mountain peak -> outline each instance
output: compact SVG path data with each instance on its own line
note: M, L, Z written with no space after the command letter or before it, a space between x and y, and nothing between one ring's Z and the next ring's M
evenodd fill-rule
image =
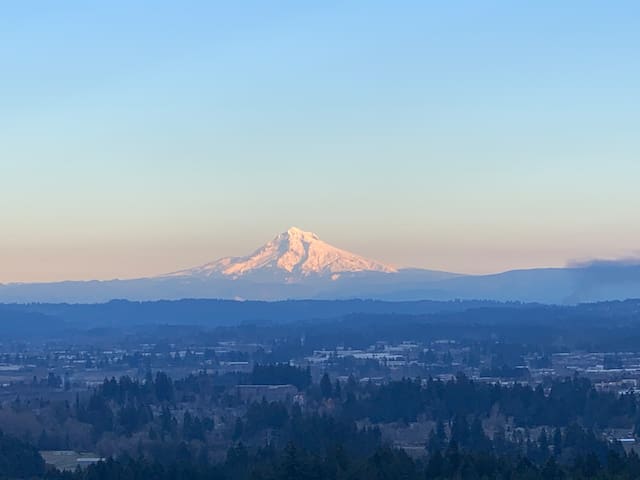
M263 280L277 279L289 282L295 282L308 277L329 277L335 279L342 273L370 272L394 273L398 271L392 266L368 259L335 247L323 241L315 234L296 227L291 227L249 255L242 257L227 257L201 266L171 274L173 276L229 277L234 278L248 277Z
M281 236L287 236L290 238L299 238L305 241L319 240L319 237L315 233L306 231L292 225L287 231L282 233Z
M285 232L291 235L300 234L309 233L311 232L306 232L299 228L294 226L291 227Z

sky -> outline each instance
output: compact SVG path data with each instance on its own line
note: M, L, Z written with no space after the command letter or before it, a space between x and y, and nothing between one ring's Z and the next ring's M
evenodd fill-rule
M474 273L566 264L571 261L640 256L640 61L640 3L632 1L373 1L113 1L105 2L28 0L2 4L0 23L0 282L18 282L139 277L178 270L229 255L245 255L292 225L314 232L331 244L392 264Z

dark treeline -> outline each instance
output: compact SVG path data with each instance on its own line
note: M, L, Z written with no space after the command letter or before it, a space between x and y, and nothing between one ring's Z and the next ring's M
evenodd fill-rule
M556 379L547 383L548 394L542 384L534 388L517 384L511 387L475 382L459 374L456 379L447 382L430 379L425 383L408 379L370 388L365 387L359 395L348 394L344 403L344 409L356 418L369 418L374 421L387 422L402 420L408 422L416 420L420 414L430 419L448 421L459 416L487 416L495 409L509 418L513 418L516 424L523 427L545 425L562 427L577 422L591 428L600 428L638 425L640 418L637 397L632 393L620 395L595 390L587 379L579 378Z
M303 390L311 385L311 374L309 368L301 369L284 364L269 364L263 365L259 364L254 367L250 379L250 383L257 385L267 385L290 384L296 386L299 390Z
M454 447L471 452L518 455L538 464L552 457L566 465L582 455L594 454L603 463L609 450L620 452L620 444L606 442L600 433L607 428L638 428L640 413L636 396L632 394L618 395L595 390L588 380L580 378L556 380L534 388L517 384L509 387L475 382L462 375L451 381L407 379L377 386L369 383L331 381L326 374L318 384L308 384L308 370L285 365L255 366L254 372L242 378L262 384L303 381L300 387L306 394L306 406L282 402L254 401L248 405L242 417L237 417L230 438L248 445L258 445L266 439L277 449L292 443L315 454L321 454L337 442L350 454L367 455L383 445L381 431L374 425L423 421L437 425L425 441L425 448L432 454ZM139 445L139 452L153 459L159 451L165 459L176 459L174 454L165 452L187 444L191 455L200 455L215 425L214 417L192 415L188 410L176 417L174 405L184 402L203 402L231 406L241 401L225 386L218 385L219 377L203 373L174 381L161 371L140 382L127 377L107 380L84 401L79 400L60 414L90 425L96 440L106 433L128 436L144 434L145 441ZM490 435L486 424L496 417L508 419L514 427L537 431L534 435L524 433L516 438L507 436L503 426L496 426ZM40 440L43 448L51 438L45 430ZM59 439L57 448L66 447ZM155 405L155 416L149 405Z
M96 440L104 434L113 439L136 438L137 448L106 462L75 473L47 472L46 478L61 480L171 479L387 479L503 478L508 479L590 478L615 479L636 478L640 462L635 454L626 455L619 443L606 440L601 433L603 428L638 424L638 400L633 394L619 396L596 391L586 379L576 378L556 380L535 388L516 384L508 387L475 382L461 375L451 381L408 379L376 385L351 378L345 382L333 381L325 374L318 383L309 383L309 370L286 365L257 365L254 371L234 380L263 384L300 383L298 388L306 394L304 406L291 401L253 401L244 406L234 392L231 379L203 373L174 381L162 371L138 381L128 377L106 380L88 396L60 409L57 414L64 423L72 420L90 425ZM26 478L42 475L45 467L35 448L13 437L0 436L0 478ZM225 433L234 444L223 460L212 453L210 441L214 441L215 418L199 416L177 406L196 403L217 404L241 408L232 431ZM435 425L424 441L425 458L414 460L403 451L385 444L379 425L412 422L418 420ZM508 435L503 426L489 425L498 416L523 430ZM40 442L52 441L44 431Z
M31 478L43 474L45 470L45 463L35 447L14 437L6 436L0 429L0 478Z
M43 303L25 304L0 304L0 314L5 315L33 312L45 315L53 322L57 321L81 327L128 326L141 324L172 325L182 324L215 326L222 325L236 325L240 323L277 323L338 317L352 313L384 313L420 314L459 311L482 306L517 305L515 304L503 304L493 301L401 301L395 302L375 300L310 300L262 301L241 301L214 299L186 299L170 301L166 300L140 302L136 301L116 300L99 304L51 304Z
M116 461L112 460L72 473L49 472L45 478L52 480L166 480L197 480L201 479L240 480L337 480L345 479L362 480L496 479L515 480L534 480L587 479L616 480L637 479L640 468L640 459L634 454L627 455L610 452L603 464L594 455L578 456L571 465L559 465L552 456L544 464L536 465L525 458L500 455L462 451L454 447L434 454L426 461L415 461L401 450L384 447L365 457L348 455L339 444L323 455L313 454L290 443L284 450L277 450L268 445L251 454L240 444L228 451L226 461L217 464L197 463L186 457L174 463L165 464L127 458Z
M198 398L204 401L230 405L239 402L228 389L229 385L244 383L265 384L291 384L306 392L308 400L317 404L330 398L333 416L351 421L368 419L374 423L413 422L419 419L451 423L456 418L484 418L498 414L510 419L518 427L566 427L575 423L591 429L620 428L640 428L640 410L637 396L632 393L620 395L596 390L587 379L577 377L554 380L534 388L518 384L509 387L473 381L461 374L451 381L408 379L390 382L380 386L356 383L353 378L343 384L337 381L333 383L325 376L319 384L312 384L308 370L285 365L257 365L251 374L241 374L224 378L203 373L175 381L160 371L153 377L149 374L145 381L132 380L128 377L106 380L84 403L77 402L74 409L69 410L81 421L92 425L96 434L113 430L131 433L142 428L154 420L149 404L168 406L176 402L194 401Z

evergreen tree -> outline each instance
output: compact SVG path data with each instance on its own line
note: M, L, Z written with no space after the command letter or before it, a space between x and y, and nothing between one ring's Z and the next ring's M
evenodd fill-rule
M321 393L323 398L327 399L332 397L332 393L333 391L331 381L328 374L326 373L325 372L321 379L320 386Z

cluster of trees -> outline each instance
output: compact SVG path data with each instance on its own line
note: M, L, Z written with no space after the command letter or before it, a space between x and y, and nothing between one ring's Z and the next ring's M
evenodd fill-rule
M96 436L108 431L121 431L128 435L142 428L153 420L153 415L150 405L164 406L164 411L168 411L165 406L179 402L192 402L199 396L204 396L213 401L220 400L225 390L225 385L219 384L227 382L231 384L246 383L270 385L291 384L302 390L307 389L311 384L311 376L309 368L300 368L284 364L256 365L250 374L235 375L233 379L226 379L219 383L217 377L203 373L196 375L191 375L183 379L174 381L163 372L157 372L154 378L150 372L142 382L123 375L118 381L114 378L106 379L100 387L94 391L86 403L76 402L77 419L83 422L92 425ZM202 419L186 416L187 423L184 427L185 439L202 438L203 432L212 430L213 420L208 418ZM168 433L177 429L167 427L162 430ZM249 417L254 416L255 408L249 410ZM258 425L256 420L248 423Z
M157 441L185 442L198 441L206 443L215 425L213 408L229 406L243 410L241 403L230 386L249 383L272 384L289 383L306 390L312 384L309 369L293 367L287 364L257 365L251 373L223 376L213 375L202 372L175 381L163 372L149 373L142 379L134 379L128 376L106 379L99 387L85 395L76 395L75 402L40 399L34 405L16 400L7 414L16 420L11 432L28 441L32 441L42 449L66 449L71 448L94 449L103 441L108 442L108 451L118 450L119 437L134 438L129 443L142 441L145 445ZM250 409L248 432L261 428L278 428L278 424L268 423L261 427L255 408ZM203 408L211 407L212 413L196 416L190 406L196 404ZM17 425L25 415L33 419L30 423L30 432ZM41 413L36 417L31 409L37 405ZM41 430L36 429L39 422L42 426ZM51 380L58 378L50 375Z
M182 428L183 430L183 437L186 441L197 440L204 442L206 433L210 432L214 429L215 423L213 419L206 417L203 419L193 415L186 411L183 416Z
M439 454L443 451L453 448L476 453L491 453L504 455L521 456L539 465L543 464L552 458L564 464L568 464L583 456L593 455L601 462L605 461L609 452L623 454L623 447L618 443L612 443L595 434L593 430L584 428L576 424L572 424L563 429L557 428L550 432L543 428L536 437L526 436L521 433L507 440L504 431L496 431L491 439L486 435L480 418L474 417L470 423L465 416L461 416L454 419L450 426L450 433L447 435L444 423L439 421L436 427L430 434L426 446L430 455Z
M475 382L460 374L455 380L445 381L430 379L424 383L419 379L406 379L379 386L365 386L353 393L349 391L344 402L345 410L357 419L368 418L375 422L416 421L420 415L433 420L451 421L454 417L471 416L487 416L493 411L497 411L514 420L517 425L527 427L545 425L564 427L577 422L590 428L623 427L632 427L640 422L640 411L637 397L632 393L620 395L597 391L587 379L577 377L555 380L548 386L548 393L541 384L535 388L518 384L508 387Z
M66 403L57 410L61 426L69 420L93 430L95 445L100 437L129 447L115 450L138 455L146 461L111 462L86 472L87 478L113 479L110 469L128 475L151 468L158 470L158 479L184 468L200 468L191 474L225 478L281 478L289 444L302 463L293 469L305 478L308 472L322 472L322 478L344 477L357 478L365 472L373 478L387 471L382 458L399 463L389 472L404 471L408 478L450 478L451 472L462 475L469 471L480 476L505 475L511 479L525 471L525 478L551 478L543 475L567 475L589 469L605 476L623 472L638 459L624 456L620 445L606 442L598 429L636 425L640 418L637 399L633 394L617 395L596 391L588 381L577 377L559 380L534 388L517 384L508 387L475 382L461 374L451 381L406 379L379 385L356 382L353 377L343 383L324 374L318 383L312 384L308 369L278 364L256 366L253 372L227 379L203 373L175 381L162 372L139 381L126 377L106 380L85 399L77 397L75 405ZM386 448L377 423L433 421L436 427L425 441L429 462L416 462L404 458L402 452ZM221 380L237 383L294 384L306 392L304 408L295 403L259 401L245 406ZM195 415L203 412L189 405L213 405L217 402L221 412L233 405L232 423L215 433L215 419ZM228 446L231 441L240 443L229 452L227 463L211 465L210 460L222 445ZM517 434L485 426L498 416L527 433ZM55 443L74 449L74 444L43 431L39 442L43 447Z
M14 437L6 435L0 430L0 479L19 478L30 478L39 476L43 474L45 470L45 463L35 447L24 442Z
M371 452L382 444L381 433L377 427L365 428L359 428L354 421L336 417L314 413L305 415L297 405L289 409L283 404L279 402L270 403L264 401L252 404L244 418L237 420L234 436L236 440L252 442L257 434L268 429L273 431L270 440L272 444L282 447L290 442L316 453L324 452L333 445L339 443L349 450L363 454Z
M308 367L304 369L293 366L286 363L279 363L275 364L255 365L251 374L250 383L257 385L267 385L290 384L295 386L300 390L304 390L311 385L311 373Z
M640 411L637 399L633 394L619 395L596 391L588 380L578 377L553 381L545 388L539 386L535 388L517 384L511 387L475 382L460 374L451 381L406 379L378 386L371 384L360 385L351 377L347 383L333 382L326 373L317 384L312 385L309 370L284 364L256 365L252 373L234 379L232 383L293 384L307 392L307 408L310 413L318 412L329 399L332 416L346 424L367 419L374 423L413 422L420 418L446 424L450 435L461 447L465 446L466 438L482 431L482 420L497 413L512 420L516 426L531 428L539 426L563 429L579 424L587 429L630 427L640 424ZM92 426L95 438L106 432L130 436L136 432L154 429L148 434L154 439L168 435L175 440L205 440L207 433L213 430L214 418L199 418L186 414L181 422L171 416L170 407L180 401L189 403L201 395L208 402L219 401L231 393L218 383L218 377L201 373L175 382L161 371L153 377L149 374L145 380L140 381L125 377L107 380L84 402L77 401L75 408L77 420ZM244 418L237 419L233 435L235 439L246 439L266 429L281 431L281 438L294 438L289 429L298 409L282 404L263 401L249 406ZM162 410L161 418L155 419L150 404ZM537 459L548 457L543 451L530 456ZM479 445L485 441L478 436L472 443ZM540 444L540 439L530 439L535 444ZM460 425L460 435L454 435ZM525 450L533 452L534 446Z
M159 428L157 433L151 425L149 434L152 439L163 438L167 434L176 439L181 434L183 439L188 441L196 439L204 441L205 433L213 430L214 422L213 418L201 418L194 416L187 411L183 414L181 433L178 426L178 421L172 415L168 407L175 402L177 395L182 400L189 400L188 396L201 391L203 376L194 376L175 382L163 372L158 372L154 378L149 373L144 381L133 380L126 375L118 379L106 379L100 387L92 393L87 402L83 403L77 398L75 407L77 419L92 426L95 438L106 432L115 432L128 436L143 429L155 420L151 404L162 408L158 420Z
M96 393L108 400L116 402L120 405L132 400L142 400L146 402L162 402L166 401L170 402L174 400L174 382L163 372L157 372L155 378L149 372L144 381L134 380L127 376L123 376L118 381L114 378L110 379L106 379Z
M338 444L323 454L315 454L290 442L284 449L279 450L268 444L251 454L241 443L230 449L224 462L213 464L188 458L184 458L170 464L127 458L112 460L89 467L86 471L66 472L49 471L44 478L51 480L114 480L118 479L193 480L201 479L216 480L336 480L344 479L359 480L421 480L470 479L550 480L573 479L626 480L636 479L640 466L640 458L634 453L627 455L610 452L603 463L593 456L579 457L570 465L560 465L553 457L538 466L525 458L485 453L475 453L462 451L453 446L441 453L432 454L427 461L414 460L402 450L382 446L367 456L350 454Z

